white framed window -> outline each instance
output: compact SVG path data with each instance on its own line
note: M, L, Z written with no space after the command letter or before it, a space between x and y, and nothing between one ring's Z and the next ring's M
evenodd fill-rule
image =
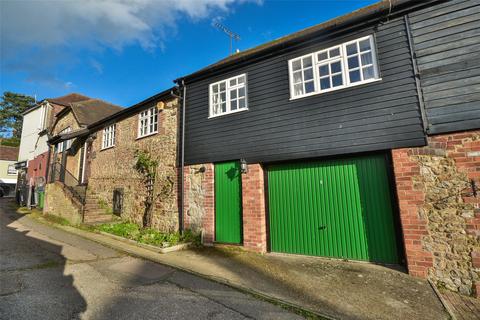
M158 111L156 107L152 107L148 109L139 113L139 117L138 138L154 134L158 132Z
M69 149L71 147L72 141L71 139L57 143L57 150L58 152L62 152ZM68 133L72 131L71 128L72 127L67 127L59 132L59 135L62 134Z
M209 117L214 117L246 110L248 110L247 99L246 78L246 74L242 74L237 76L211 84L209 88L209 99L210 103L209 110Z
M328 48L306 55L289 60L289 67L291 99L294 99L348 87L380 80L377 59L374 44L373 36L369 35L361 38Z
M108 126L103 129L102 144L102 149L106 149L114 146L115 144L116 123Z
M15 164L9 164L7 170L7 174L10 175L17 175L17 169L15 168Z

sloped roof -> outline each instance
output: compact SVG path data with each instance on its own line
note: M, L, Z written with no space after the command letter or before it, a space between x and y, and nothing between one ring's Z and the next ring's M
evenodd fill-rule
M0 145L0 160L14 161L18 161L19 147L6 146Z
M69 106L70 103L82 101L91 99L93 99L89 97L81 94L75 93L71 93L66 95L54 98L46 98L37 103L32 107L28 109L22 113L24 115L40 107L44 101L47 101L53 104L55 104L61 106Z
M382 0L371 5L364 7L341 16L285 36L238 53L234 54L192 73L174 80L174 82L179 83L183 80L189 81L201 77L206 76L221 69L234 66L238 64L257 57L275 55L280 51L307 39L322 34L326 34L340 28L350 25L367 21L373 17L379 18L388 16L407 7L414 6L424 6L435 2L439 2L443 0Z
M90 99L85 101L75 102L70 104L71 109L80 125L89 125L124 109L119 106L109 103L99 99Z
M71 103L73 103L93 99L89 97L81 94L75 93L71 93L60 97L52 98L48 98L44 99L45 102L45 100L52 103L59 104L64 106L68 106Z

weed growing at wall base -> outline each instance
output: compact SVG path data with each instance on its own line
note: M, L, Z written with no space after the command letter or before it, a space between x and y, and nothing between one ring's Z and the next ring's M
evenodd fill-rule
M175 245L181 243L191 242L196 244L200 242L199 236L188 230L185 231L182 236L179 232L171 233L163 233L157 230L147 228L143 229L136 224L130 223L119 223L115 224L105 224L97 226L97 230L109 233L145 244L153 245L161 247L166 247Z

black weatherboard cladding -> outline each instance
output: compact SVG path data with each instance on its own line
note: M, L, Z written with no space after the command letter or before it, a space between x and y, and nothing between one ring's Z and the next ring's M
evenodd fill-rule
M417 96L411 59L403 17L372 26L359 28L344 34L337 34L311 40L292 50L239 68L234 71L218 75L189 84L187 92L185 163L189 164L213 162L244 158L250 163L296 159L424 145L425 141ZM369 34L375 34L381 81L290 101L288 66L289 59L309 53ZM208 119L209 105L209 84L242 73L247 73L248 111Z
M409 17L422 87L427 117L429 124L428 132L434 134L480 128L480 0L453 0L425 9L410 13Z

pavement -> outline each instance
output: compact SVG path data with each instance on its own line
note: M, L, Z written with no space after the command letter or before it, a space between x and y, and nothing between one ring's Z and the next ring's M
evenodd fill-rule
M103 257L86 264L100 275L90 281L84 280L85 285L92 282L100 283L106 279L113 281L120 281L116 277L125 273L125 268L133 268L129 259L155 265L158 269L167 268L180 276L167 277L167 283L199 293L202 288L214 295L213 291L199 284L191 288L193 282L206 282L210 286L220 286L226 290L245 297L253 298L245 293L250 293L265 300L287 305L296 310L305 310L313 314L335 319L433 319L438 320L450 318L434 291L426 280L411 277L398 267L393 267L304 256L269 254L262 255L248 252L232 247L198 248L162 254L101 234L89 232L72 227L56 226L64 229L51 232L66 232L76 239L78 249L82 248L78 237L91 240L101 245L103 249L113 248L118 256L108 258L108 272L102 265ZM247 316L256 319L270 318L275 319L296 319L298 315L286 311L275 306L275 311L259 311L255 305L250 308L237 306L238 299L232 298L221 302L236 310L250 310ZM95 318L90 308L95 309L95 298L83 312L91 318ZM29 226L33 221L26 216L14 222ZM184 315L167 313L171 319L185 319ZM140 296L134 296L126 300L122 297L121 302L133 303ZM85 298L94 293L86 288L81 291ZM205 313L197 312L193 319L201 319ZM176 296L168 306L175 305L180 297ZM233 319L231 315L223 314L218 318ZM233 290L229 287L239 288L243 293ZM274 307L264 301L262 306ZM136 273L132 277L141 283ZM115 259L127 259L119 260L120 265L114 263ZM42 225L35 228L53 228ZM135 259L130 256L147 260L152 262ZM173 296L175 291L166 289ZM77 270L67 266L65 270ZM128 287L128 281L124 280L124 286ZM119 252L130 255L124 257ZM162 296L161 291L155 294ZM224 295L223 292L214 298ZM189 277L197 280L192 282ZM112 303L105 302L109 307Z
M300 315L225 285L161 264L128 255L122 250L118 250L69 232L43 224L27 216L22 216L14 212L8 199L0 199L0 319L142 319L304 319Z

